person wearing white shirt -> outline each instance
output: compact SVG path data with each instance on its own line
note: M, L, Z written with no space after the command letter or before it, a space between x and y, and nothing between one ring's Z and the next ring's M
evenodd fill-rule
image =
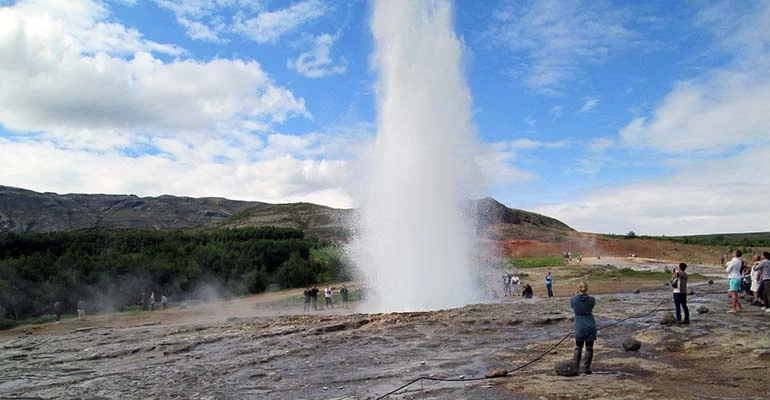
M741 306L738 300L738 293L741 289L741 281L742 277L741 273L741 269L743 265L743 260L741 259L742 253L740 250L735 250L733 259L726 265L726 271L728 274L729 287L728 292L731 298L731 308L730 313L736 313L741 311Z

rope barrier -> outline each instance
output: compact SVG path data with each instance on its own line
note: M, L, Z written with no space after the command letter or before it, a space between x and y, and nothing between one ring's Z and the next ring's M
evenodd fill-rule
M531 360L510 370L498 370L484 376L475 378L446 378L428 377L424 376L415 378L403 385L381 396L376 398L376 400L382 400L418 382L425 381L452 382L469 382L501 378L523 369L537 362L559 346L575 333L571 332L562 338L547 350ZM628 320L641 318L657 312L663 304L669 301L669 299L663 299L656 307L649 311L641 314L635 314L611 323L598 327L597 332L620 324Z

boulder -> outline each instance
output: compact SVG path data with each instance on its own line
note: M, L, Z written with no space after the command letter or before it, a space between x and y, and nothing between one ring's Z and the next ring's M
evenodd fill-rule
M669 312L668 312L663 315L663 316L660 322L663 325L667 325L665 326L676 324L676 320L673 314Z
M636 294L640 294L641 292L641 290L639 289L637 289L632 293Z
M700 314L704 314L709 312L709 310L707 307L703 306L699 306L696 310L697 313Z
M567 360L565 361L557 362L554 367L557 375L562 376L577 376L579 371L578 365L572 360Z
M714 281L713 280L709 280L708 283L708 284L712 285L710 284L714 284Z
M622 343L622 347L626 352L631 351L639 351L642 343L640 341L633 338L628 338Z

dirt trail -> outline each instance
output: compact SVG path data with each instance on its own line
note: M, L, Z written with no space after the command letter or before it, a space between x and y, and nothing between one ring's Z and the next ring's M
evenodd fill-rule
M411 313L361 314L339 308L304 314L295 300L298 290L136 315L107 315L19 329L0 334L0 398L62 398L323 399L373 399L419 376L476 378L498 368L512 369L542 354L571 331L571 312L567 301L577 279L570 267L556 269L556 299L542 298L536 286L536 299L504 298L494 303L471 305L459 309ZM597 299L596 317L600 326L634 315L650 313L599 332L592 376L556 377L552 365L571 356L573 343L568 339L538 362L505 378L468 382L420 382L390 397L394 399L526 399L767 398L767 370L770 366L770 314L750 306L739 315L728 315L724 280L692 286L695 293L689 298L693 324L686 326L664 326L658 323L662 314L671 310L670 290L657 281L635 280L590 282ZM623 352L621 342L631 336L643 342L640 352ZM717 267L702 266L704 273L718 273ZM711 311L700 315L695 310L704 305ZM541 280L533 273L533 282Z

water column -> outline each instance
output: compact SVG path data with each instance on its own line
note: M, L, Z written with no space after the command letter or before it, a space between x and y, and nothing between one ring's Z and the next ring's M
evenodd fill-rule
M371 27L376 45L371 61L379 79L376 88L378 115L377 138L369 158L359 206L361 213L358 223L359 236L351 247L353 256L369 288L363 310L374 312L440 309L465 305L478 298L472 253L475 242L472 233L472 222L467 213L469 196L478 185L479 175L474 159L477 147L472 114L472 99L463 74L463 45L453 31L453 8L449 1L380 0L374 3Z

